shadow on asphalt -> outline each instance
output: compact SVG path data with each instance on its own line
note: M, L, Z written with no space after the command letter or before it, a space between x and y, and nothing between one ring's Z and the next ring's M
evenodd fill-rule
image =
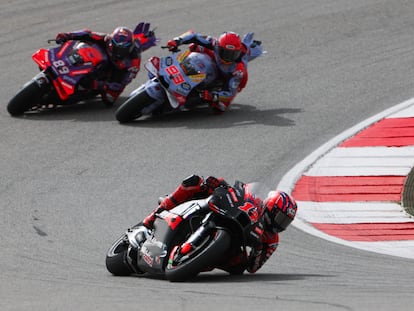
M219 272L215 274L205 274L201 273L195 278L187 282L208 283L221 283L260 282L279 282L299 280L305 280L313 278L321 278L332 277L332 275L310 274L288 274L266 273L257 273L253 274L245 273L242 275L231 275L225 272L221 273Z
M86 102L82 102L77 104L65 106L60 106L53 108L41 109L37 111L27 112L22 116L15 117L21 119L26 119L42 121L49 121L70 120L83 122L104 121L114 121L115 119L114 113L116 108L114 107L109 108L104 105L101 100L93 100Z
M286 108L276 107L272 109L259 110L255 106L242 104L233 103L230 110L220 115L215 114L207 107L201 107L188 111L167 113L159 116L152 117L144 116L137 120L126 124L122 124L122 126L138 127L146 127L169 128L184 127L194 129L222 128L235 127L242 127L259 124L271 126L288 127L295 125L295 121L285 115L292 114L302 113L303 109L293 108ZM96 100L69 106L60 106L56 108L27 113L23 116L17 118L43 121L54 120L68 120L82 122L104 122L106 121L117 122L115 118L115 112L117 108L126 98L122 98L119 104L108 109L100 100Z
M334 277L334 275L310 274L288 274L266 273L260 273L250 274L246 272L242 275L230 275L229 273L219 270L214 270L214 272L210 272L202 273L198 274L195 278L184 281L179 283L235 283L258 282L280 282L302 280L307 280L317 278L321 278ZM143 275L131 276L134 277L163 280L164 281L168 281L162 276L154 276L145 274Z
M288 114L302 113L303 109L289 108L279 108L260 110L254 106L234 103L231 107L230 111L224 113L220 115L215 114L207 107L202 107L189 111L171 113L155 117L142 118L127 124L122 124L125 126L148 127L183 127L194 129L222 128L237 127L242 127L259 124L273 126L286 127L295 126L294 120L283 115Z

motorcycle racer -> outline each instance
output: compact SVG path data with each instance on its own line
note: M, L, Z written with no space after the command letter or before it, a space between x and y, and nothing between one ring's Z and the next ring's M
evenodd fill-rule
M246 86L248 80L247 63L247 53L248 49L242 41L237 33L233 32L225 32L217 38L210 36L201 35L192 31L188 31L180 36L168 41L167 46L170 51L176 51L181 44L188 44L191 51L201 52L209 55L216 64L219 72L222 85L219 91L212 91L204 90L203 99L210 104L211 108L219 114L227 110L237 94Z
M293 220L296 214L297 209L297 205L295 201L290 195L285 192L279 191L271 191L264 201L252 193L249 185L241 183L244 189L243 208L249 209L249 214L255 225L251 233L251 238L249 242L251 249L249 254L242 253L236 254L226 262L219 266L219 268L230 272L241 272L246 270L250 273L256 272L267 261L277 248L279 240L279 233L285 230ZM196 175L192 175L183 180L176 190L169 195L160 199L159 206L143 220L143 225L149 229L151 229L156 218L155 214L165 210L169 210L182 203L190 200L197 199L206 198L212 194L221 187L232 188L223 178L217 178L210 176L206 178Z
M56 43L61 44L70 40L76 40L98 44L107 54L110 61L109 66L97 70L86 84L86 87L97 91L101 94L103 102L111 106L115 102L124 89L136 76L140 70L141 56L141 52L155 45L156 39L154 32L149 30L150 23L139 23L134 32L127 27L122 26L115 28L111 34L96 32L87 29L71 32L66 32L58 33L56 37Z

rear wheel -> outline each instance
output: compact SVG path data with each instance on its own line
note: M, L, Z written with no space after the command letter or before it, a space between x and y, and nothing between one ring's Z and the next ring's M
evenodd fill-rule
M119 276L127 276L132 274L132 272L128 265L127 260L128 245L124 239L124 234L114 243L108 251L106 258L106 266L108 271L114 275Z
M141 92L130 98L126 101L116 110L115 115L116 119L121 123L131 122L135 119L139 118L142 114L141 112L143 108L148 106L154 102L155 100L148 95L144 88Z
M43 97L47 89L39 87L35 81L31 81L26 84L10 101L8 104L7 109L11 116L16 116L21 115L32 108L41 105L42 101L42 97Z
M189 254L181 255L180 248L176 248L170 256L170 260L165 270L165 275L168 280L173 281L182 281L194 277L205 268L214 266L221 258L223 254L227 251L231 243L231 237L225 230L218 230L211 233L201 245L193 250Z

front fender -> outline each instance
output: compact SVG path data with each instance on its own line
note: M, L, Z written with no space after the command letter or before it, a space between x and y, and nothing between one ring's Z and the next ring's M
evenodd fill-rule
M154 79L148 80L145 84L144 86L148 95L152 98L156 100L158 102L164 102L166 98L166 93L164 89L155 77Z

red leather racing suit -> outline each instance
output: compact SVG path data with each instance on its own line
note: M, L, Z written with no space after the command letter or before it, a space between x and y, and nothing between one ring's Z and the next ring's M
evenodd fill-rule
M244 188L244 207L251 209L254 208L256 212L248 214L254 215L257 225L252 233L256 238L256 242L251 245L251 249L249 254L241 253L237 254L231 258L225 263L218 267L227 271L243 271L245 268L248 272L253 273L260 269L275 251L278 245L279 237L278 233L264 230L262 226L264 209L262 200L251 192L249 184L244 184L239 182ZM222 178L216 178L211 176L206 178L196 175L192 175L183 180L176 190L162 200L157 208L149 215L144 219L143 223L146 227L150 228L155 220L155 214L164 210L169 210L181 203L191 200L196 199L206 198L212 194L217 187L230 187L228 183Z

